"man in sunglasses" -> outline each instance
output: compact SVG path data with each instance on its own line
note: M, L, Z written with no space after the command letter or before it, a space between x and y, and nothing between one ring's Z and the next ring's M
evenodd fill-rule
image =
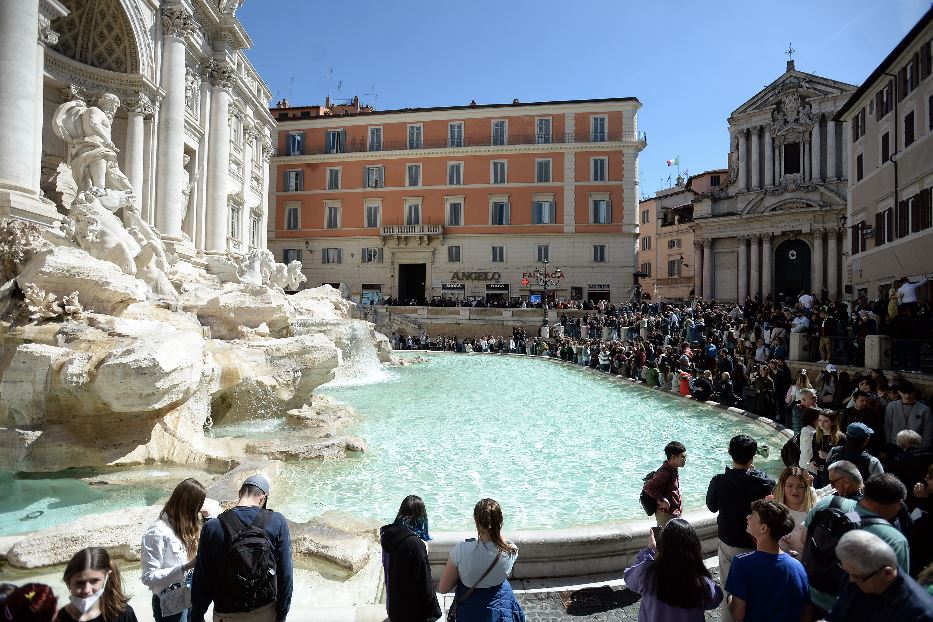
M884 540L865 530L855 530L842 535L835 549L841 567L848 575L848 582L843 588L838 600L826 618L827 622L933 622L933 597L899 567L895 552Z

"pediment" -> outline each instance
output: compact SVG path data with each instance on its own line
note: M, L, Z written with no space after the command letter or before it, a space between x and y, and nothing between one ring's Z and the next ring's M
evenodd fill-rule
M748 203L742 210L743 215L759 215L771 213L791 212L802 209L809 210L846 209L846 199L825 185L806 182L797 182L790 180L788 184L780 186L763 191Z
M773 110L784 97L791 93L795 94L802 101L838 96L847 96L854 92L857 86L812 74L791 70L783 74L777 79L733 111L731 117L742 116L756 112Z

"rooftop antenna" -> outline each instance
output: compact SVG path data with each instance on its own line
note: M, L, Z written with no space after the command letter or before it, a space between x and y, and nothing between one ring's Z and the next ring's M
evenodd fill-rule
M371 105L375 108L375 104L378 100L378 93L376 92L375 85L371 83L370 92L362 94L365 97L371 97Z
M292 98L292 90L295 78L296 77L292 76L289 81L289 94L288 98L290 102Z

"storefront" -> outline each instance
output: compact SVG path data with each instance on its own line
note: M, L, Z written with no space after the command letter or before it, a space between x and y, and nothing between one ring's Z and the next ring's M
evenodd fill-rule
M363 283L361 291L361 304L365 306L379 304L382 298L381 284L369 284Z
M605 283L598 284L587 284L587 300L592 303L603 301L610 302L610 285Z
M447 282L441 284L442 298L448 299L461 300L465 298L465 283L453 283Z
M510 285L506 283L487 283L485 287L485 294L487 303L496 302L500 302L507 303L510 298Z

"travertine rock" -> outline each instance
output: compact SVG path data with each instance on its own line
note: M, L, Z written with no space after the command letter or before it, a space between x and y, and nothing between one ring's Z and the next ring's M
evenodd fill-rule
M311 427L329 429L338 429L350 423L356 416L352 408L344 404L339 403L331 397L324 395L312 395L308 402L299 408L286 411L286 417L290 423Z
M196 313L201 323L211 328L211 337L218 339L235 339L241 336L243 327L254 329L265 323L273 337L283 337L289 335L289 323L294 313L284 293L272 288L244 283L239 284L227 283L221 290L205 287L201 287L185 293L179 298L184 309Z
M298 433L271 440L264 440L247 443L246 450L250 453L266 456L271 459L284 461L322 459L332 459L345 457L347 452L363 452L367 449L365 443L361 438L350 436L341 436L320 438L316 436Z
M60 299L77 292L84 309L103 313L118 313L131 303L146 299L147 288L144 282L123 272L113 263L96 259L81 249L57 246L35 254L22 269L16 280L22 290L31 285L46 293L53 294Z
M289 295L288 299L299 315L303 317L309 317L322 321L327 320L350 319L354 304L341 296L340 291L328 285L302 290L294 294Z

